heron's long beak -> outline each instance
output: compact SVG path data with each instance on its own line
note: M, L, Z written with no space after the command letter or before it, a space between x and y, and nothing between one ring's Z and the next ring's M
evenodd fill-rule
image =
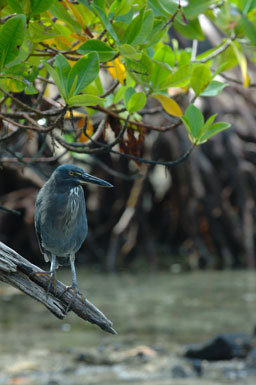
M113 187L113 185L108 182L104 180L91 175L86 173L85 173L81 175L80 180L79 180L81 184L83 184L90 183L99 185L103 187Z

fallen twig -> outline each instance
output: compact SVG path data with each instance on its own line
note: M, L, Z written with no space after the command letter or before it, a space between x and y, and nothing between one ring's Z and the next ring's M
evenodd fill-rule
M89 322L97 325L103 330L112 334L117 334L112 326L112 322L94 305L86 299L85 305L80 297L81 296L75 296L72 302L73 294L71 290L65 291L66 287L62 282L56 280L56 291L53 287L46 299L46 292L49 280L47 275L32 274L36 272L45 272L31 263L0 241L0 280L13 286L42 303L57 317L61 319L65 319L67 305L72 301L70 309L80 317Z

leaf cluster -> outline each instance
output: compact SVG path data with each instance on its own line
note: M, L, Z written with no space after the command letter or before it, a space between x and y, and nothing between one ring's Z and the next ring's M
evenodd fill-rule
M244 87L250 86L250 76L248 72L248 58L254 64L256 60L256 0L247 1L239 0L220 1L216 0L191 0L183 6L178 0L80 0L76 2L68 0L0 0L2 23L0 30L0 84L3 99L11 93L22 92L31 95L35 95L42 90L42 79L47 82L49 77L54 84L58 93L57 100L67 108L84 107L84 114L90 116L100 111L122 121L129 115L133 122L132 128L143 127L140 111L145 108L150 97L158 101L164 111L185 124L191 142L195 145L199 145L221 131L227 129L230 125L224 122L215 122L217 114L212 115L205 123L202 112L193 104L197 98L214 97L220 94L229 84L220 77L224 72L238 66L241 72L241 82ZM178 35L191 41L205 41L205 34L202 28L202 13L223 36L221 43L198 54L195 50L180 47L178 40L168 36L169 26ZM170 94L193 95L186 112ZM110 93L105 91L105 78L112 78L116 82ZM5 105L5 112L9 114L13 111L12 101ZM44 95L49 95L49 87L44 86Z

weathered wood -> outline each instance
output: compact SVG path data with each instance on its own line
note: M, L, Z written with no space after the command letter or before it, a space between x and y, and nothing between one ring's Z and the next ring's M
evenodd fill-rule
M112 326L112 322L94 305L86 299L84 303L80 295L74 296L72 290L65 291L66 287L62 282L56 280L56 290L51 289L47 299L46 290L48 286L49 279L48 275L32 274L40 272L45 273L44 271L31 263L0 241L0 280L13 286L42 303L57 317L61 319L64 319L66 315L66 309L71 301L70 309L80 317L89 322L97 325L103 330L112 334L117 334Z

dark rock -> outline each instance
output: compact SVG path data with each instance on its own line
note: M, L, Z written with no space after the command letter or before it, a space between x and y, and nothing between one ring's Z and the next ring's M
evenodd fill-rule
M192 359L191 362L192 369L193 369L195 373L198 377L202 376L203 373L202 360L198 359Z
M247 355L251 348L250 344L250 340L248 335L244 333L226 333L215 337L211 340L203 345L191 347L185 352L185 357L193 359L197 358L198 359L202 360L204 359L209 361L226 360L230 360L234 358L243 358Z
M182 365L177 365L179 364L175 365L174 365L171 370L171 374L173 378L185 378L189 377L189 375L186 370Z
M248 368L252 368L256 370L256 346L254 346L252 350L249 353L246 358L246 367Z

